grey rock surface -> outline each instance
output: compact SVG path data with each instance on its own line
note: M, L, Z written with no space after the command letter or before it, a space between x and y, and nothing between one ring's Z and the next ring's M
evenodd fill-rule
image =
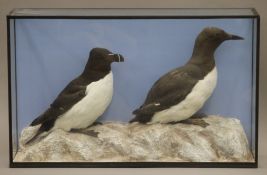
M146 125L135 123L130 124L122 123L107 122L102 125L97 125L84 130L83 133L76 133L68 132L58 129L39 139L29 145L25 145L25 142L34 135L38 127L29 127L24 129L21 134L19 150L15 157L15 162L37 162L41 161L48 162L93 162L99 162L144 161L158 161L179 162L183 161L196 162L249 162L254 161L253 157L249 148L247 139L242 126L239 120L232 118L227 118L216 116L210 116L203 119L210 125L205 128L195 125L181 124L183 123L173 124L156 124ZM95 131L99 134L94 134Z

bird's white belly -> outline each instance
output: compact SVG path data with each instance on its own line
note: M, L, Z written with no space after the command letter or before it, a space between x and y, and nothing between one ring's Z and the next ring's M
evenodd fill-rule
M188 94L184 100L178 104L162 111L155 113L150 123L154 123L158 122L162 123L175 122L187 119L197 112L204 104L208 98L209 98L217 84L217 70L215 66L212 71L205 76L203 80L199 80L197 84L193 87L192 91Z
M108 73L104 78L99 80L100 81L93 82L88 85L86 89L86 96L69 110L64 114L57 119L55 123L54 128L59 128L68 131L74 128L76 129L85 128L89 126L95 122L97 118L101 116L109 105L112 99L113 91L113 77L112 72Z

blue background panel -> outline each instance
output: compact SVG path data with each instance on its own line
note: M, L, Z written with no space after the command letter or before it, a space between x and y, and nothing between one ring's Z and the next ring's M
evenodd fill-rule
M17 101L18 129L20 131L39 115L46 110L59 93L68 83L82 72L87 61L90 50L95 47L104 47L113 52L122 54L125 58L125 63L113 63L112 68L114 76L114 96L110 106L100 120L105 121L122 121L126 122L133 118L132 111L140 106L143 102L149 89L158 78L173 68L183 65L191 56L195 38L204 27L215 26L223 29L227 32L244 37L246 40L227 41L218 48L215 54L218 73L218 82L215 91L202 110L207 114L216 114L228 117L234 117L241 120L250 141L251 135L251 108L252 86L252 19L137 19L127 20L123 19L95 20L91 19L71 20L63 19L59 20L39 19L16 19L16 26Z

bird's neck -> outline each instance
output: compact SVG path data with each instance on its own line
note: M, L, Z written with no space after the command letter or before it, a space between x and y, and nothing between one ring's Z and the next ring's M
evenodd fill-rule
M197 64L215 64L214 54L217 47L217 45L210 43L206 42L202 42L196 41L195 44L193 51L192 56L188 63Z
M199 57L197 56L204 57L214 57L214 54L217 47L217 45L205 42L196 42L193 50L192 57Z
M215 65L215 60L213 56L203 56L193 55L189 61L188 60L187 64L191 64L198 65L201 67L202 66L214 67Z
M88 62L86 66L85 67L84 71L82 72L82 76L86 78L87 77L92 76L90 75L95 75L104 76L108 74L111 70L111 65L109 64L105 65L99 64L93 64L89 62Z

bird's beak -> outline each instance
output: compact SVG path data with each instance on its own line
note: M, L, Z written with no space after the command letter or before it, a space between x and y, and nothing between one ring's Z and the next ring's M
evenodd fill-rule
M109 59L111 59L111 62L124 62L124 57L120 54L115 54L111 53L109 54L108 55Z
M227 40L244 40L244 38L237 35L229 34L228 35Z

